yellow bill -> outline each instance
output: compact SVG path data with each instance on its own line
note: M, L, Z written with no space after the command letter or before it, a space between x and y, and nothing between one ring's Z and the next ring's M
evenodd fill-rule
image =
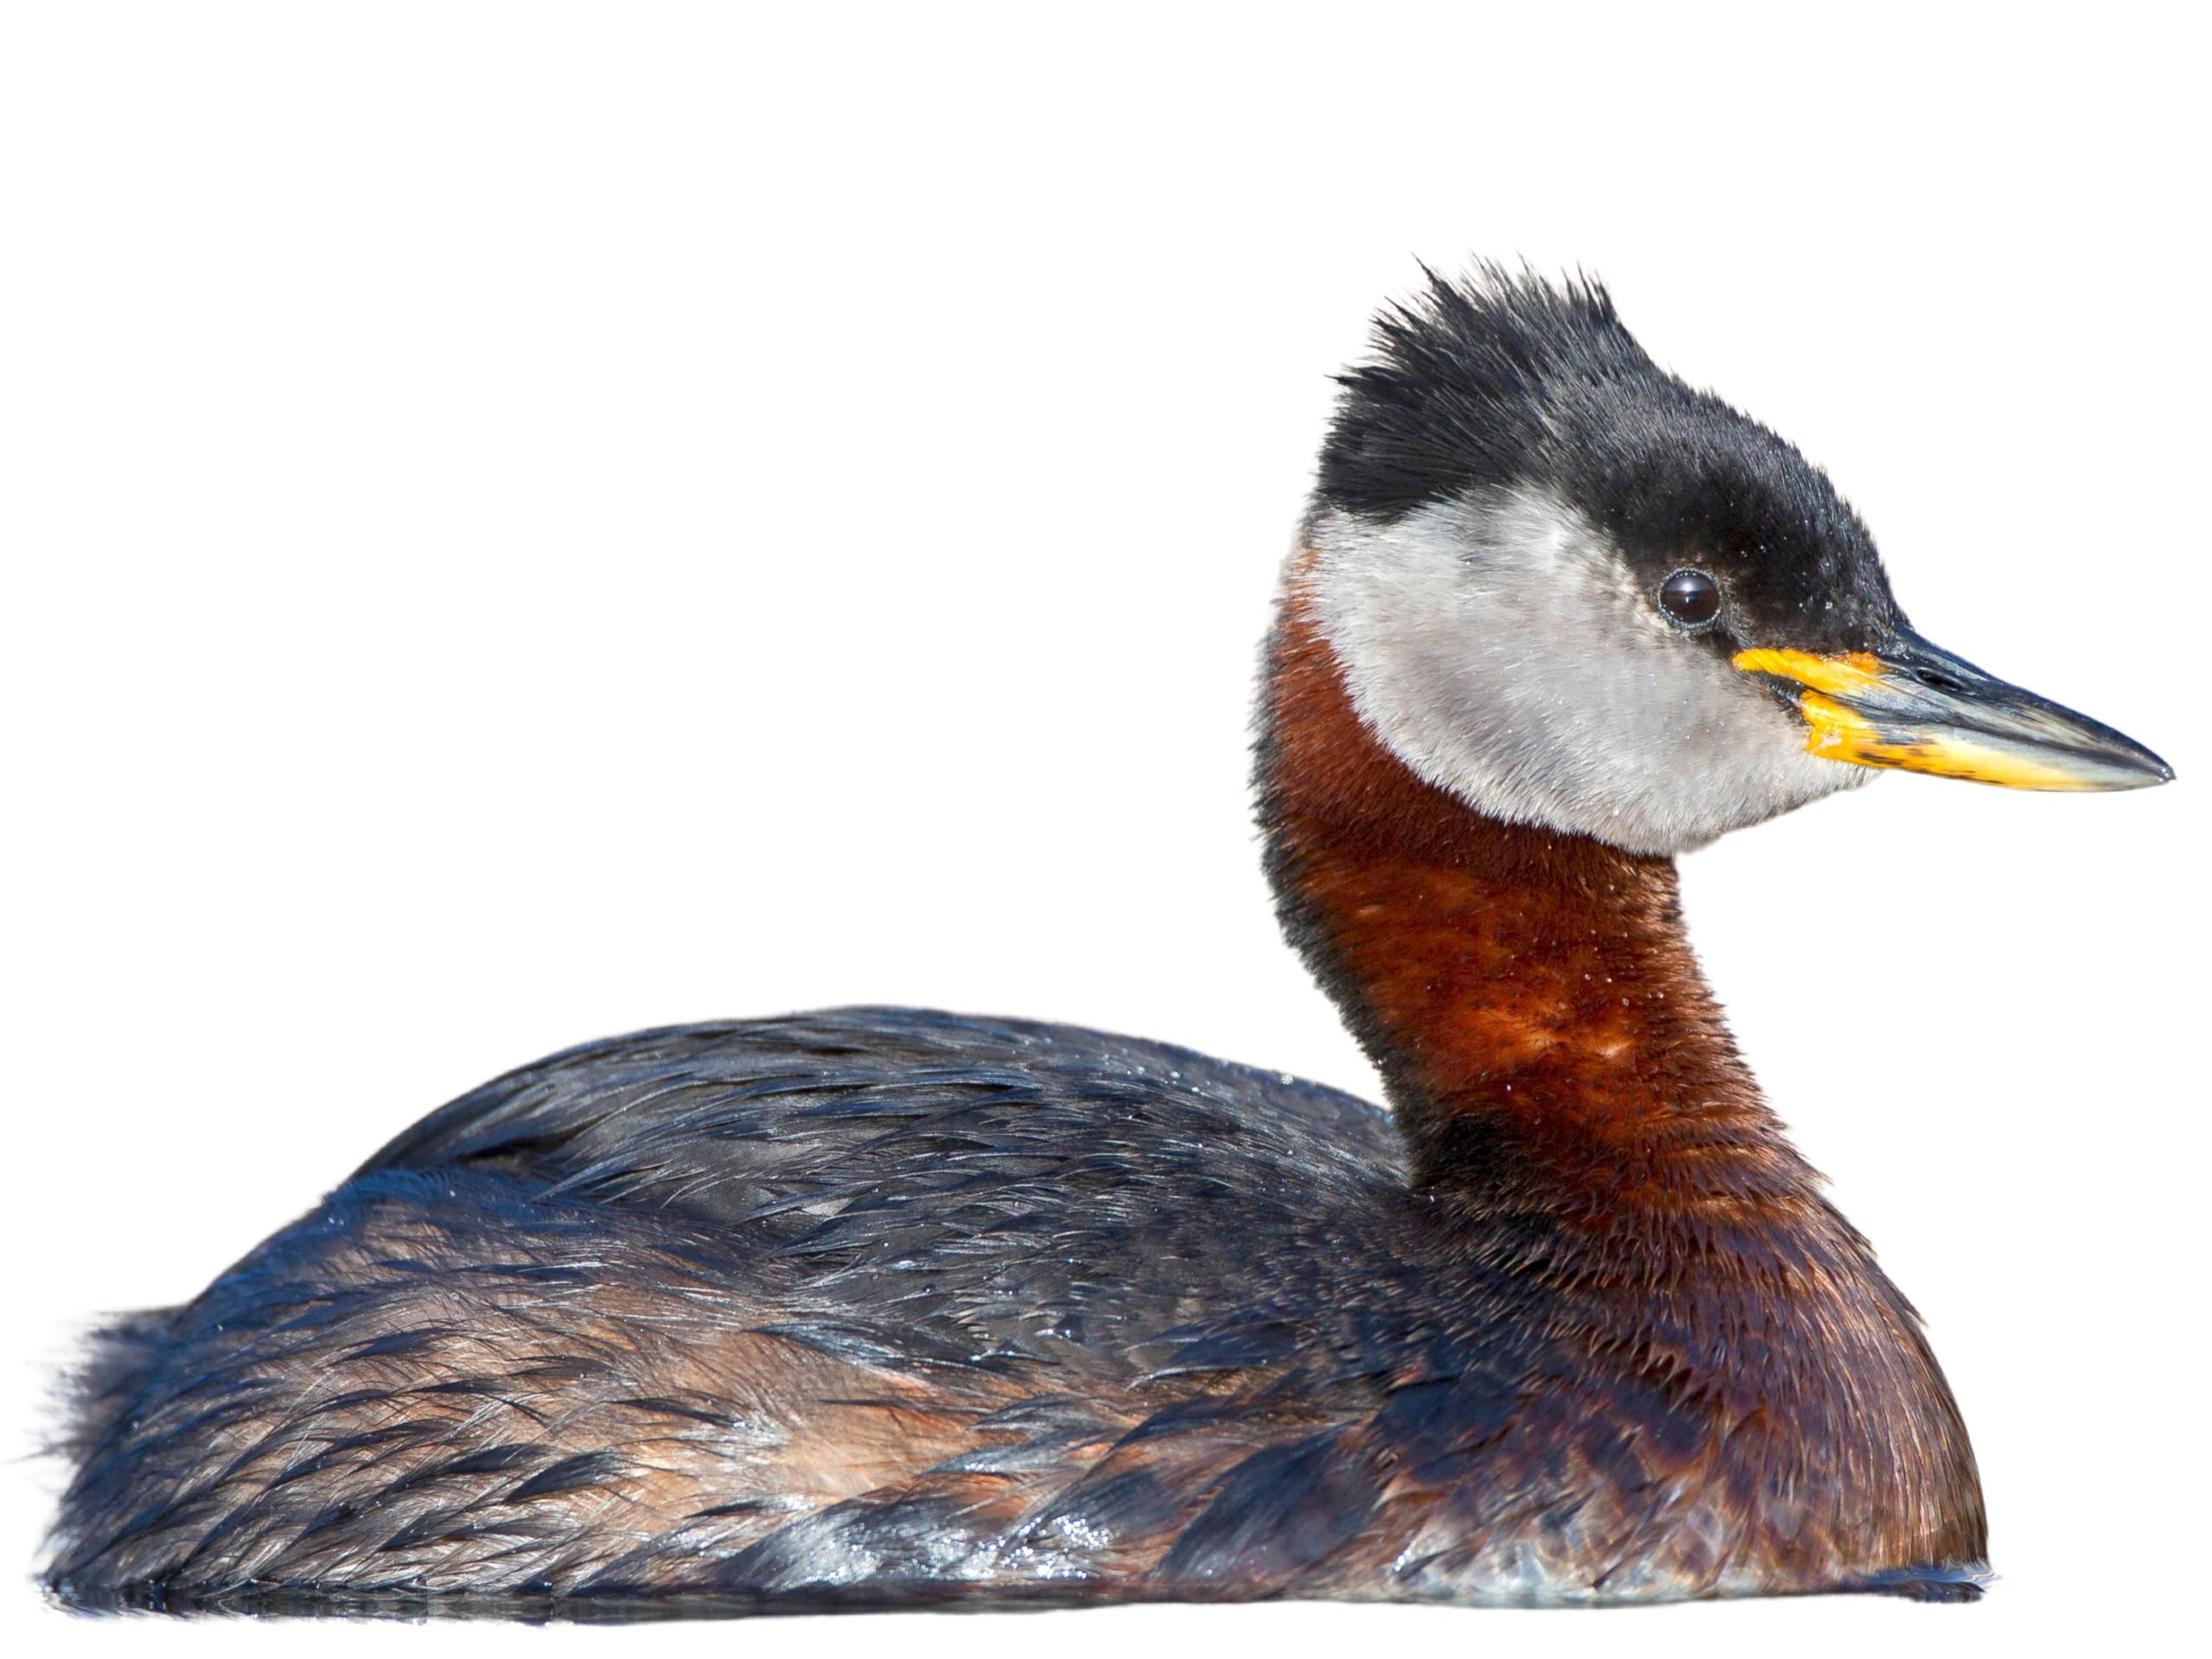
M1794 702L1807 724L1808 752L1848 763L1910 770L2012 788L2042 790L2101 791L2146 787L2171 780L2172 769L2151 751L2107 726L2007 683L1910 634L1901 635L1893 648L1832 655L1766 648L1743 650L1731 659L1737 670L1765 677Z

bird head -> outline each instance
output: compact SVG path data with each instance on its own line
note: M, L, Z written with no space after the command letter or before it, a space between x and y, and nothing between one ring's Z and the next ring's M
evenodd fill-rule
M1426 292L1378 318L1371 358L1348 373L1324 450L1297 583L1362 720L1416 775L1496 819L1592 836L1636 853L1673 854L1893 769L2032 789L2104 790L2144 787L2172 776L2156 755L2109 728L1991 675L1917 635L1896 600L1869 531L1822 472L1764 425L1659 368L1623 327L1603 287L1583 279L1554 284L1484 266L1463 282L1431 277Z

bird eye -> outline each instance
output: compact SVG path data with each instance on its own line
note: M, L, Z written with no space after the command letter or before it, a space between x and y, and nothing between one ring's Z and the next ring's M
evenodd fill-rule
M1684 569L1672 573L1660 587L1659 598L1662 609L1674 620L1686 626L1697 626L1712 621L1719 612L1721 599L1718 585L1712 577L1700 571Z

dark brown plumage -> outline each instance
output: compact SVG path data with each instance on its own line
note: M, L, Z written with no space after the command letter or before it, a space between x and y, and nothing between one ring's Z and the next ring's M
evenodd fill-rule
M1973 1577L1986 1554L1986 1523L1973 1456L1955 1406L1910 1309L1787 1141L1735 1048L1684 934L1673 861L1619 852L1586 838L1495 822L1414 778L1361 724L1300 601L1291 600L1271 648L1260 787L1273 875L1286 928L1385 1075L1417 1182L1486 1245L1525 1227L1546 1326L1578 1331L1588 1350L1576 1359L1582 1403L1631 1398L1637 1381L1665 1375L1674 1387L1682 1435L1673 1467L1597 1460L1591 1485L1700 1494L1652 1539L1635 1571L1698 1587L1814 1588L1896 1575L1934 1584Z

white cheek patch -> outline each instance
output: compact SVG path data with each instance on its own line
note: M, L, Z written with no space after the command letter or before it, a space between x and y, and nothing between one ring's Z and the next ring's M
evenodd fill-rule
M1316 555L1300 575L1361 718L1418 775L1497 819L1590 835L1634 852L1670 855L1868 778L1865 769L1807 755L1803 726L1763 690L1662 618L1602 533L1559 500L1538 492L1508 492L1419 509L1389 525L1331 512L1319 516L1310 541Z

